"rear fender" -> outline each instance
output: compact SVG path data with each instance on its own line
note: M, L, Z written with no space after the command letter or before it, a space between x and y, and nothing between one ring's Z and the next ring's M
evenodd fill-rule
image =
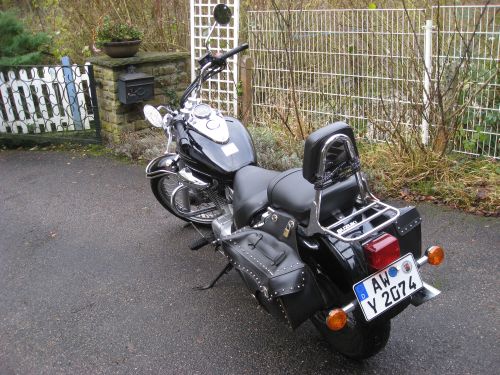
M178 172L178 168L177 163L180 157L176 154L165 154L167 155L162 155L152 160L147 166L145 171L147 178L152 179L164 176L170 174L174 174Z
M359 244L342 242L332 238L326 238L322 236L320 239L320 245L317 253L316 260L321 266L331 280L341 289L343 293L348 293L352 291L352 285L368 276L369 272L362 248Z

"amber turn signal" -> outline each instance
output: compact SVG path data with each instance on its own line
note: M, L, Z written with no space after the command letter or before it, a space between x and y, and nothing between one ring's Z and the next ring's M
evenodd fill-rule
M333 331L337 331L343 329L347 322L347 314L341 309L335 309L331 311L330 312L326 319L326 323L329 329Z
M427 251L428 263L432 265L437 265L441 264L444 259L444 250L439 246L431 246Z

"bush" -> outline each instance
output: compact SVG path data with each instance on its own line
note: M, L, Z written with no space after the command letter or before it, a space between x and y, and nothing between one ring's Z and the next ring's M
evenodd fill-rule
M257 155L257 159L261 167L269 169L281 171L302 166L303 151L304 143L301 141L297 141L289 137L277 128L269 127L261 127L253 126L248 129L252 136Z
M26 30L13 12L4 12L0 11L0 66L7 67L19 65L31 65L40 64L44 60L43 51L49 43L50 39L48 35L44 33L32 33Z

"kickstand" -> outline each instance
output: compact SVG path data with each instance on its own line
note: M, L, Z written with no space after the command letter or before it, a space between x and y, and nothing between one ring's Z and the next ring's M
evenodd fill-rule
M223 269L208 285L204 286L198 286L192 288L195 290L204 290L211 289L222 276L232 270L233 266L231 263L228 263Z

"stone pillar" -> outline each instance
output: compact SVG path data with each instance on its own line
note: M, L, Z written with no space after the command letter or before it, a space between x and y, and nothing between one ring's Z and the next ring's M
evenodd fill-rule
M103 141L109 144L119 143L121 134L125 132L141 130L149 126L144 117L142 109L145 104L157 105L162 104L168 104L178 100L189 83L189 54L182 52L169 53L159 52L139 52L136 56L128 58L111 58L107 56L99 56L88 59L94 66L94 73L101 125ZM127 73L127 68L133 64L136 72L141 72L154 76L155 84L155 97L149 101L126 105L121 103L118 98L118 80L121 75Z

